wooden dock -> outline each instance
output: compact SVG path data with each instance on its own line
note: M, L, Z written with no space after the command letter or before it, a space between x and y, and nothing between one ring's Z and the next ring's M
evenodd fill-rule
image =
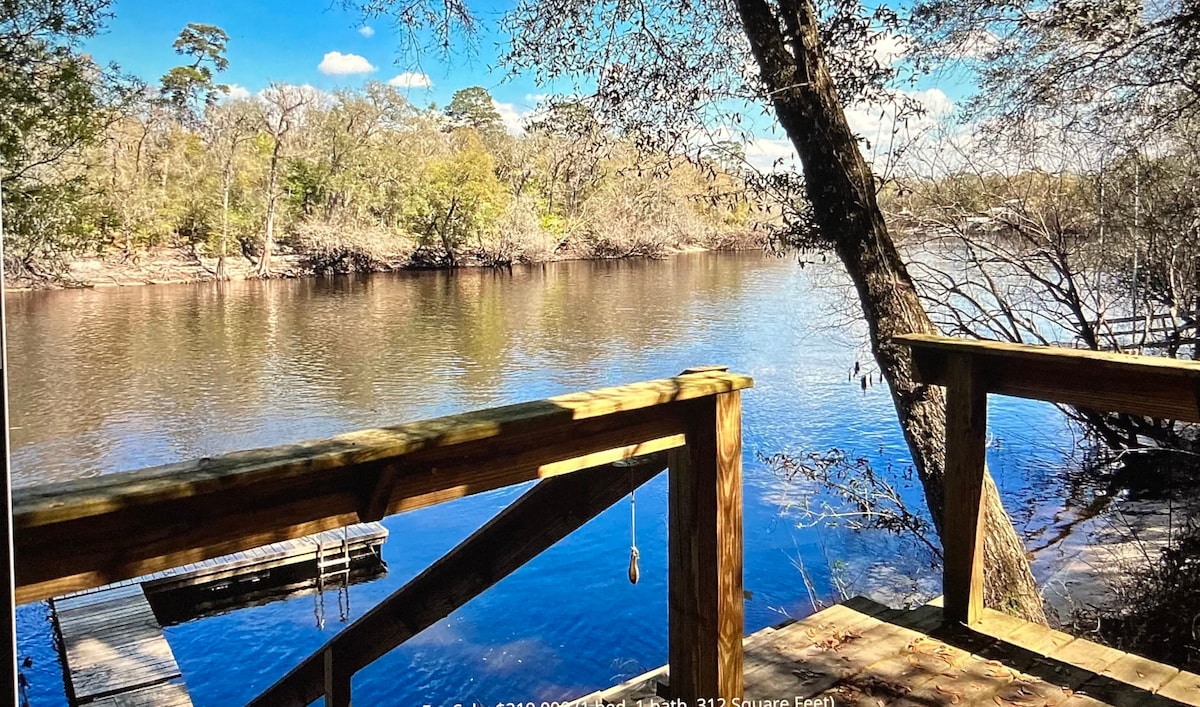
M797 622L757 632L744 640L745 697L749 700L774 700L772 707L799 707L809 698L812 705L926 707L934 705L1049 707L1170 707L1200 705L1200 676L986 609L978 624L943 626L942 607L930 605L911 610L894 610L860 597L829 608ZM669 677L665 667L579 699L588 707L622 703L644 707L669 704Z
M320 580L333 581L348 574L352 565L369 555L376 555L389 532L380 523L365 523L285 541L171 569L52 599L54 623L63 648L69 695L72 704L99 707L190 707L191 703L179 668L149 600L178 590L199 587L224 588L277 569L306 569Z
M63 649L68 679L68 695L73 705L91 704L100 707L132 707L143 705L170 707L190 707L192 703L182 682L181 672L141 586L133 584L109 588L74 597L57 599L53 602L55 623Z
M349 563L368 554L378 554L378 549L387 539L388 531L381 523L372 522L352 525L345 528L278 542L244 551L160 571L93 589L69 594L64 597L76 597L117 587L140 585L150 597L181 588L218 584L275 569L312 562L315 576L329 576L343 572Z

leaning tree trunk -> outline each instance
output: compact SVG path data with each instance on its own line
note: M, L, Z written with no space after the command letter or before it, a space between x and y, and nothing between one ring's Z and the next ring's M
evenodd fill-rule
M907 268L889 235L877 202L873 176L848 125L821 47L817 14L811 0L778 0L778 15L765 0L736 0L741 20L776 113L802 162L806 187L821 234L830 242L854 282L869 330L873 354L889 385L902 429L923 486L930 513L940 534L942 528L945 418L945 398L940 388L921 385L914 380L909 349L891 342L895 335L937 331L921 305ZM989 473L984 476L986 603L1040 624L1046 620L1024 547L1004 509Z

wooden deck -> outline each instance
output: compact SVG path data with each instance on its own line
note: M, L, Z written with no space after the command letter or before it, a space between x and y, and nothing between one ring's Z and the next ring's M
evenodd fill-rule
M806 698L813 705L927 707L934 705L970 705L1038 707L1146 707L1200 705L1200 676L988 610L976 626L943 626L941 607L930 605L909 611L894 610L860 597L821 611L801 621L760 631L744 639L745 698L778 701L770 707L802 707ZM589 707L605 704L641 705L668 704L665 667L612 688L580 698Z
M14 587L20 604L221 556L533 481L538 483L484 527L334 637L256 698L254 705L308 705L322 696L334 707L349 707L353 676L425 626L461 606L611 505L614 488L622 495L649 478L616 462L646 459L669 467L667 652L676 707L736 707L745 694L779 700L773 707L795 707L796 696L825 697L824 704L998 704L1129 705L1192 704L1200 677L990 613L983 608L983 526L987 395L1008 395L1108 411L1200 423L1200 363L907 334L892 341L912 349L912 370L921 384L947 388L944 605L897 613L861 600L827 610L805 621L752 637L743 662L741 392L754 384L745 376L707 367L667 378L296 443L13 491ZM970 629L944 627L943 615L971 625Z
M68 694L73 705L88 704L107 707L133 707L139 705L153 705L165 707L190 707L191 701L183 684L180 670L141 586L137 584L110 588L71 598L62 598L54 601L55 624L63 647L68 681Z

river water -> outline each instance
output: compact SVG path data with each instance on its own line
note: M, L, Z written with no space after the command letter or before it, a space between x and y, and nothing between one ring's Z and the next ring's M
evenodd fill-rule
M568 262L518 268L512 273L473 270L316 279L9 294L13 474L17 486L68 479L307 439L592 388L672 375L691 365L721 363L755 378L756 387L744 392L746 629L750 631L813 611L809 591L828 599L840 584L900 600L912 590L936 589L915 542L802 523L797 502L813 489L779 479L759 456L840 449L893 473L907 500L922 509L920 491L904 480L909 461L885 387L848 380L856 361L872 372L849 290L833 265L808 265L756 253L683 255L660 261ZM413 705L566 699L666 663L666 479L662 474L636 496L642 581L628 584L630 505L621 502L483 595L360 673L354 680L355 705ZM336 595L279 600L165 628L196 705L241 705L326 641L341 626ZM989 462L1020 530L1032 539L1052 526L1070 494L1060 469L1073 444L1070 431L1052 406L993 398ZM385 519L387 576L349 589L350 617L359 616L471 533L524 490L511 488ZM32 705L65 705L62 677L45 604L18 609L19 652L34 661L27 673ZM323 601L328 620L322 629L314 616Z

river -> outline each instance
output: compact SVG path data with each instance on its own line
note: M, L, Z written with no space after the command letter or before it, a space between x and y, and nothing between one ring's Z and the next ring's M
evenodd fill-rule
M842 449L902 478L909 462L886 388L848 380L856 360L872 372L850 294L834 265L810 264L755 253L682 255L659 261L564 262L516 268L512 273L478 270L390 274L339 278L22 293L8 295L13 469L16 486L132 469L674 374L691 365L720 363L753 376L757 385L744 393L746 629L750 631L813 611L800 567L825 599L839 582L895 597L934 586L914 542L826 527L799 527L795 503L808 488L784 483L758 458L775 453ZM472 602L355 676L355 705L416 705L561 699L589 692L666 662L666 482L662 474L636 495L642 582L627 582L630 506L623 501ZM328 623L318 628L313 595L278 601L166 627L166 633L197 706L241 705L328 639L339 628L337 597L326 594ZM1051 527L1070 493L1060 468L1073 443L1070 431L1052 406L992 398L989 463L1020 530L1032 538ZM360 615L467 536L522 491L516 487L388 518L387 575L349 589L351 617ZM28 674L32 705L65 705L61 673L44 603L18 609L18 651L34 660ZM907 483L904 497L922 509L920 491Z

